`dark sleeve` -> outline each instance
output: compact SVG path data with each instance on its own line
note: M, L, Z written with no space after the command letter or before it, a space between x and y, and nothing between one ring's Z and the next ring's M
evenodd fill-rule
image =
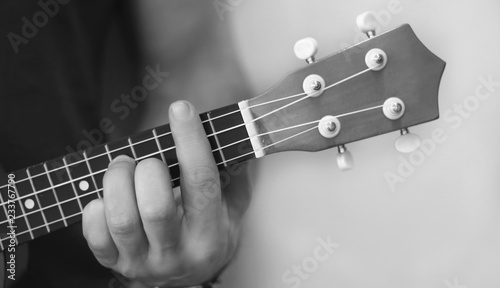
M0 162L7 171L18 169L81 149L90 142L85 133L97 128L103 113L104 94L109 91L123 91L133 77L128 67L134 67L134 53L132 33L119 34L111 27L128 24L125 16L129 8L125 1L111 0L3 0L0 5L0 110ZM29 263L25 276L17 275L16 287L110 287L113 276L94 259L81 233L81 225L77 224L70 227L40 238L29 243ZM113 75L114 83L106 80L106 75ZM114 59L108 59L106 55L114 55ZM119 54L109 50L114 47ZM123 35L131 37L125 41ZM116 67L115 63L126 63Z

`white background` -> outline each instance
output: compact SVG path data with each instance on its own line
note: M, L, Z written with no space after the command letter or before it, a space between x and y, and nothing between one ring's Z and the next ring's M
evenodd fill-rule
M393 192L384 177L385 172L397 173L402 159L392 146L397 132L347 145L355 158L355 170L340 173L335 162L336 149L315 153L285 153L258 160L253 202L246 218L246 226L239 255L223 277L223 287L273 287L334 287L477 288L500 287L500 143L498 124L500 120L500 86L488 100L482 100L460 125L445 119L444 113L467 100L481 83L477 78L491 76L500 83L500 1L460 1L400 0L401 12L393 15L383 30L394 28L404 23L409 23L421 41L433 52L447 62L440 89L439 100L441 119L410 129L424 139L431 138L433 129L442 128L447 137L403 183L397 183ZM292 48L296 40L308 36L315 37L320 44L319 58L339 50L341 43L353 44L357 32L355 21L357 15L367 10L377 11L386 10L390 1L262 0L221 1L235 4L234 9L223 14L224 21L234 26L240 56L256 95L270 87L284 74L306 64L294 57ZM340 246L298 285L283 282L282 278L285 272L310 260L318 246L317 238L329 238Z

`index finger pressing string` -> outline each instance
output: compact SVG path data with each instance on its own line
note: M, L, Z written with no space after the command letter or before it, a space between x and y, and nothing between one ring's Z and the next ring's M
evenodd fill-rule
M211 147L200 119L189 102L180 101L173 104L170 109L170 123L175 144L176 144L176 152L180 169L180 174L182 191L182 195L186 217L190 224L200 227L217 227L221 205L220 184L218 169L213 156Z

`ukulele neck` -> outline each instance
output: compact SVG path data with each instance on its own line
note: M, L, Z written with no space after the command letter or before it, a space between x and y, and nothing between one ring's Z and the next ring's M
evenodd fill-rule
M119 155L127 155L138 161L152 157L163 161L169 168L173 188L180 185L180 170L176 155L175 143L168 124L144 132L54 159L10 173L12 186L7 184L8 176L2 177L0 189L0 199L2 203L0 210L0 231L10 231L10 226L15 227L15 239L18 245L81 221L83 208L92 200L103 197L103 177L111 160ZM262 156L262 149L253 150L252 142L257 137L249 137L248 127L253 127L252 121L248 122L250 112L244 101L239 104L235 104L200 114L200 118L210 144L216 164L219 169ZM3 251L10 241L10 236L3 232L0 236L0 247ZM8 220L13 218L13 224Z

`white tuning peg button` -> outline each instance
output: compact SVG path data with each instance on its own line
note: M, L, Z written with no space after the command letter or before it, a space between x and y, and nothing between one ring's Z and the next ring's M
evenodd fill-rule
M337 156L337 162L338 166L341 171L346 171L351 169L354 167L354 163L352 154L348 151L347 150L344 145L339 145L338 148L339 153Z
M401 130L401 135L396 139L395 144L395 148L398 152L403 153L410 153L414 151L420 147L421 141L419 136L415 134L409 132L407 128L405 128Z
M315 62L315 58L314 57L315 55L318 51L318 42L313 38L310 37L298 40L294 46L294 52L297 58L304 60L309 64Z
M374 13L372 12L364 12L357 17L356 21L358 28L361 32L366 34L370 38L375 36L375 32L378 25L378 21L377 21Z

